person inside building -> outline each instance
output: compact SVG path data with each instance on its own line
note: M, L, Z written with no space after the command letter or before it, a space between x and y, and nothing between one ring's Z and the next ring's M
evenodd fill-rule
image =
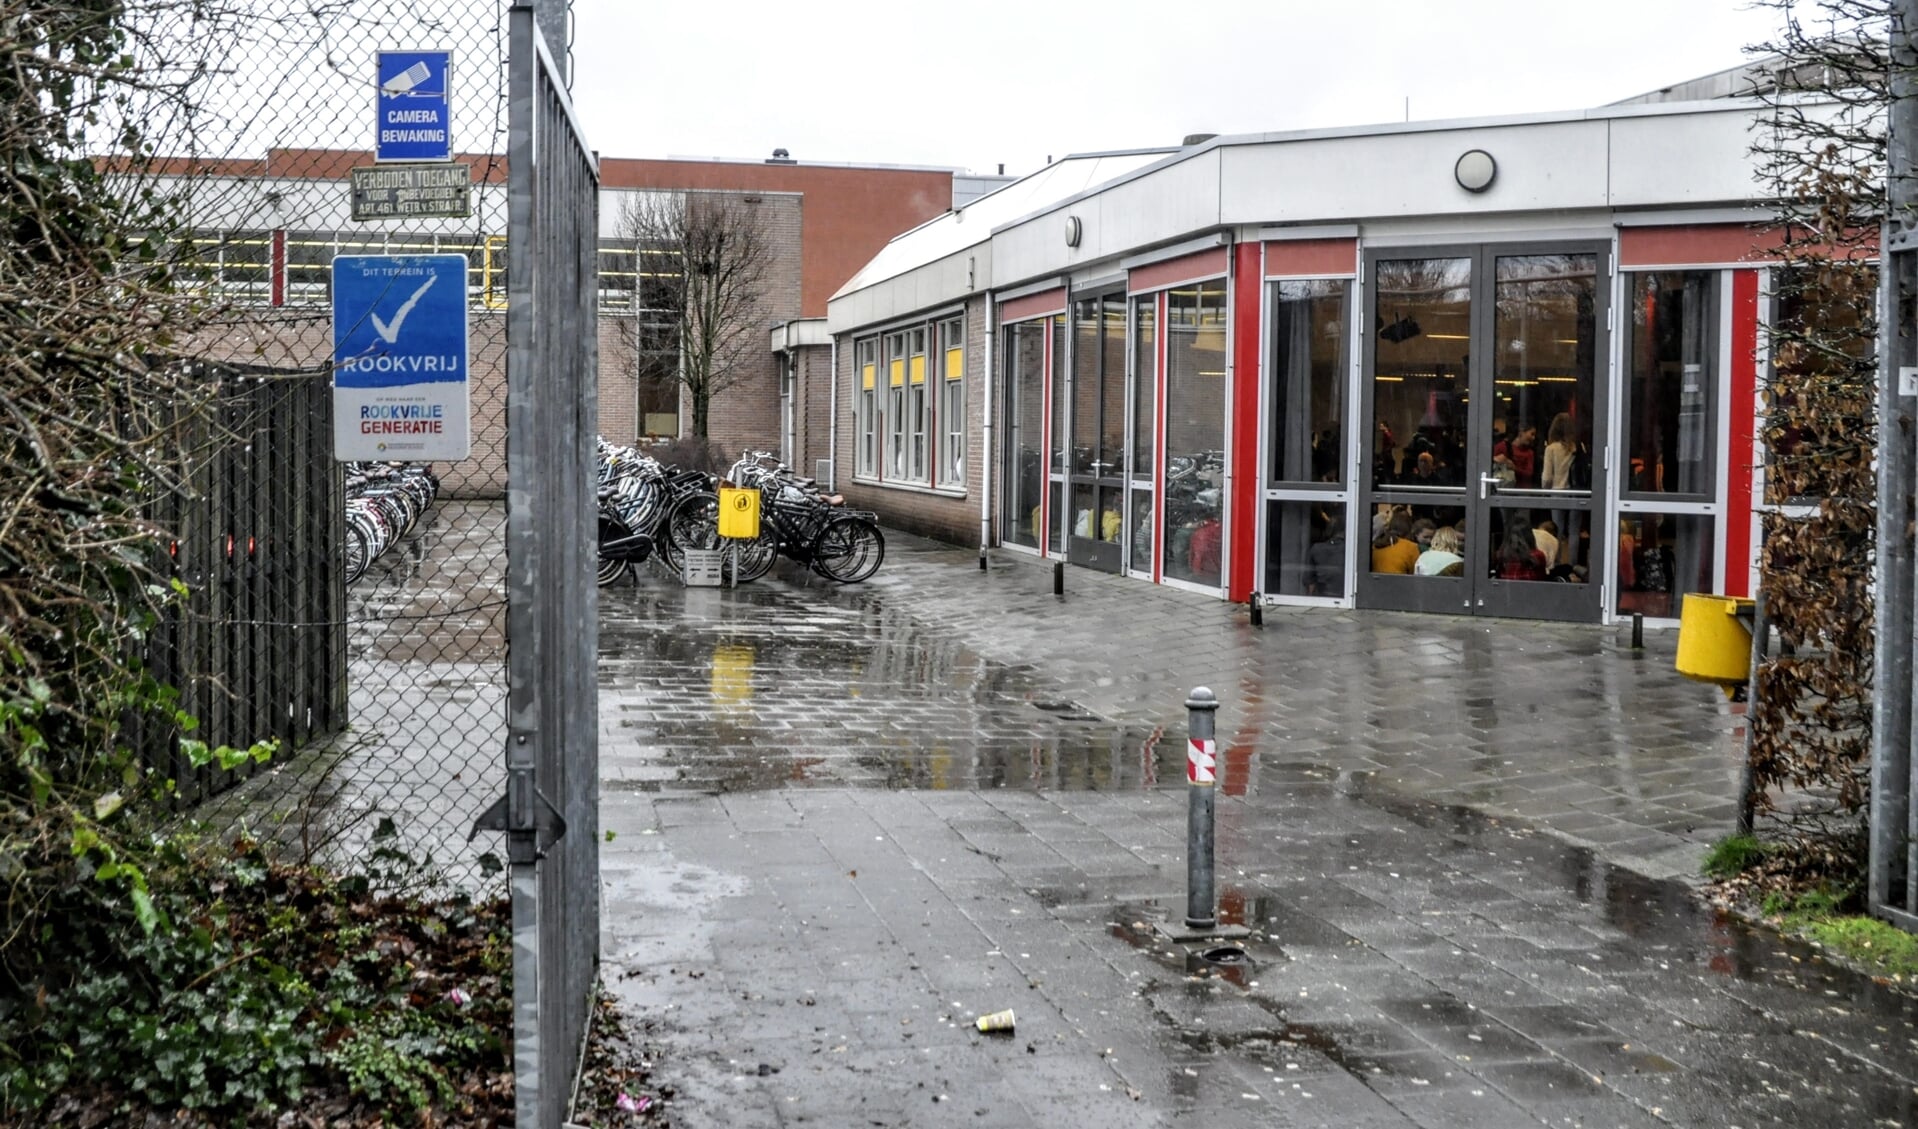
M1544 556L1548 569L1559 563L1560 549L1560 541L1556 522L1549 518L1540 522L1531 529L1535 546Z
M1372 571L1378 573L1410 575L1419 555L1417 544L1410 537L1410 512L1400 508L1390 515L1382 514L1375 515L1373 520Z
M1430 547L1420 555L1415 563L1414 574L1422 576L1459 576L1463 566L1463 542L1457 529L1447 526L1435 529L1432 535Z
M1589 488L1589 472L1580 473L1588 464L1589 455L1582 455L1582 445L1570 413L1561 412L1554 417L1548 429L1548 441L1544 451L1540 485L1547 490L1563 491ZM1576 544L1579 533L1579 512L1567 508L1553 510L1555 539L1552 547L1541 546L1553 566L1576 563Z
M1306 557L1308 595L1335 598L1342 597L1345 568L1346 543L1343 512L1336 510L1328 516L1323 538L1308 546Z
M1525 425L1511 446L1510 457L1515 469L1517 488L1535 488L1537 484L1538 456L1537 447L1537 428L1532 425Z
M1413 465L1412 473L1407 480L1407 485L1418 486L1438 486L1445 485L1449 482L1444 469L1433 450L1420 451Z
M1522 509L1507 512L1504 535L1494 556L1493 571L1497 578L1507 580L1546 580L1548 570L1545 556L1537 547L1528 515Z

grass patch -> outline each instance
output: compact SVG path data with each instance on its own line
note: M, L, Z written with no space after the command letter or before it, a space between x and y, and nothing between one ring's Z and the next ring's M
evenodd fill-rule
M1713 844L1702 865L1703 872L1709 877L1720 880L1730 879L1751 869L1767 858L1772 849L1754 836L1746 834L1736 834L1722 839Z
M1824 947L1879 974L1903 981L1918 980L1918 938L1878 919L1855 915L1814 920L1805 927L1806 935Z
M1760 909L1784 931L1795 934L1820 946L1827 954L1853 964L1873 975L1905 983L1918 982L1918 937L1876 918L1856 912L1860 908L1858 891L1821 886L1792 895L1777 890L1765 896Z

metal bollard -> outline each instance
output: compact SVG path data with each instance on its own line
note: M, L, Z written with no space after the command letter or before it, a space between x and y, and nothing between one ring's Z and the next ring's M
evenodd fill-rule
M979 571L984 572L988 571L988 555L986 550L982 549L979 555L978 565Z
M1631 645L1632 649L1637 650L1643 649L1644 645L1643 624L1643 613L1634 612L1632 616Z
M1262 627L1263 623L1262 612L1262 599L1261 594L1255 591L1250 593L1248 601L1250 626Z
M1188 839L1188 896L1185 924L1191 930L1211 930L1217 925L1214 854L1215 775L1216 771L1215 712L1219 706L1216 696L1208 687L1194 688L1185 704L1188 710L1188 780L1189 808Z
M1065 567L1064 562L1055 562L1053 572L1053 594L1061 596L1064 594Z

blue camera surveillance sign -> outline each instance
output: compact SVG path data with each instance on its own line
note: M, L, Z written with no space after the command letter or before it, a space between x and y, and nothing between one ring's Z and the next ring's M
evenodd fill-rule
M376 138L375 155L376 161L443 162L451 160L453 151L450 123L450 51L382 51L377 53Z
M467 258L456 255L338 256L333 260L335 455L340 461L458 461L470 453L469 354L467 310Z

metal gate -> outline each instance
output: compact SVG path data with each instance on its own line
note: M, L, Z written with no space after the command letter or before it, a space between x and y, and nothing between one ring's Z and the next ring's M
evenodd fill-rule
M507 792L481 823L506 832L513 919L516 1115L519 1126L558 1129L568 1110L596 989L599 933L597 700L596 695L597 600L592 555L595 542L593 442L597 432L597 163L577 125L566 90L532 7L516 6L510 11L507 371Z
M1887 212L1880 243L1882 250L1878 417L1880 422L1878 520L1874 595L1877 623L1867 895L1871 911L1907 930L1918 930L1918 760L1914 755L1914 655L1918 650L1918 615L1914 609L1914 548L1912 534L1915 453L1907 431L1891 423L1912 410L1901 384L1918 360L1918 331L1913 331L1913 309L1918 303L1918 185L1911 174L1918 169L1918 53L1911 32L1918 23L1918 0L1898 0L1891 10L1890 59L1891 104L1887 142Z

